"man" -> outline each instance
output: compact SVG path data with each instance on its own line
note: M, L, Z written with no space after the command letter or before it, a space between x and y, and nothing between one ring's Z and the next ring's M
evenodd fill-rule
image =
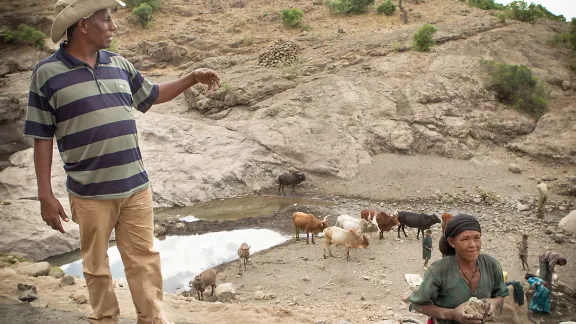
M64 233L60 219L67 222L68 218L61 204L53 195L51 184L51 166L54 135L67 175L67 185L72 213L72 220L79 225L84 274L93 311L88 318L91 323L118 323L120 311L114 290L106 252L111 231L115 228L117 245L121 254L127 279L140 324L149 323L169 323L162 312L163 289L159 253L153 250L153 215L151 190L138 145L136 126L132 108L144 113L153 105L169 101L196 83L208 84L208 92L221 86L219 74L209 69L198 69L176 80L158 85L144 79L131 63L119 55L102 50L110 46L116 26L111 17L109 8L125 5L119 0L61 0L55 7L66 6L56 17L52 26L51 37L54 43L58 43L66 33L67 39L55 54L38 63L32 75L29 94L29 104L24 134L34 138L34 157L42 219L55 230Z
M555 273L555 265L565 266L567 262L567 258L562 257L556 252L550 251L546 251L539 256L539 277L543 279L547 288L551 289L553 282L553 276Z
M548 198L548 187L545 182L539 181L537 187L539 195L538 202L537 214L539 218L543 218L543 208Z

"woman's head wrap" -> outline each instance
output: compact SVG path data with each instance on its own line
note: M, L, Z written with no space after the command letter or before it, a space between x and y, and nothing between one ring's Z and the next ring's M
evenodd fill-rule
M459 214L450 219L447 224L445 230L444 234L439 241L439 249L442 255L455 255L455 249L449 244L447 239L450 237L454 238L461 233L468 230L473 230L481 233L481 227L475 216L464 214Z

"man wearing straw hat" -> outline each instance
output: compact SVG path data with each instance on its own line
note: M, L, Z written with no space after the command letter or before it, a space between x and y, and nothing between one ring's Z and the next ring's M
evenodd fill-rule
M93 311L88 318L91 323L118 323L120 312L110 272L107 251L111 231L115 228L117 245L121 254L127 279L140 324L148 323L159 324L170 323L162 313L163 287L159 252L153 250L153 215L151 190L138 145L134 109L144 113L153 105L171 100L188 88L197 83L208 85L208 92L221 86L219 74L209 69L199 69L171 82L156 84L142 77L130 62L117 54L102 50L110 46L116 26L111 17L110 9L125 5L119 0L60 0L56 5L58 13L54 21L51 32L52 41L57 44L65 35L67 40L61 44L57 52L37 64L31 78L25 134L34 138L34 157L42 219L55 230L64 233L60 219L69 222L68 216L52 192L51 181L51 167L54 136L67 174L67 185L72 213L72 220L79 225L84 274Z

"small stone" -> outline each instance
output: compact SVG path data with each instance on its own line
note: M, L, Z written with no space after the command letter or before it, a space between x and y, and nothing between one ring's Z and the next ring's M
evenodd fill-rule
M300 297L297 296L293 297L292 301L294 304L298 304L299 302L299 298Z
M67 286L76 284L75 283L75 278L72 276L66 275L64 276L63 276L60 283L63 286Z
M371 281L369 280L373 279L369 276L365 276L361 277L365 280Z
M80 305L85 304L88 302L87 298L83 295L73 295L72 298L75 303Z
M544 233L547 234L552 234L554 233L556 228L553 226L549 226L545 229Z
M236 289L233 283L221 283L216 287L215 292L216 297L219 302L227 302L233 300L236 294Z
M385 315L388 317L393 317L394 316L394 312L392 311L387 311Z
M560 244L564 243L565 241L565 236L562 234L557 233L552 235L551 234L551 238L555 243Z
M571 86L571 85L570 81L565 80L563 81L562 82L561 86L564 91L566 91L570 90Z
M49 273L49 276L51 276L58 279L58 278L62 278L65 274L63 270L61 268L57 267L53 267Z
M344 29L342 28L338 28L338 33L342 33L341 34L345 33Z
M23 291L19 297L19 300L25 302L32 302L39 298L37 296L37 291L35 286L31 285L25 285L27 286L31 287L30 288ZM18 288L20 289L20 283Z
M264 299L266 296L264 292L260 291L256 291L254 295L254 299L257 300L264 300Z
M510 172L519 174L523 171L522 170L517 164L513 163L509 165L508 169Z
M306 282L310 282L310 278L307 276L302 279L302 280Z
M309 292L305 292L306 297L307 296L311 296L311 293Z

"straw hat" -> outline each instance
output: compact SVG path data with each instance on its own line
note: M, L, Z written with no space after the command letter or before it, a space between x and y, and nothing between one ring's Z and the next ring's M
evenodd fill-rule
M51 38L54 43L58 43L63 38L64 34L68 28L79 20L88 17L97 11L112 7L120 6L124 7L126 5L120 0L59 0L55 5L55 10L59 12L54 20L51 31Z

